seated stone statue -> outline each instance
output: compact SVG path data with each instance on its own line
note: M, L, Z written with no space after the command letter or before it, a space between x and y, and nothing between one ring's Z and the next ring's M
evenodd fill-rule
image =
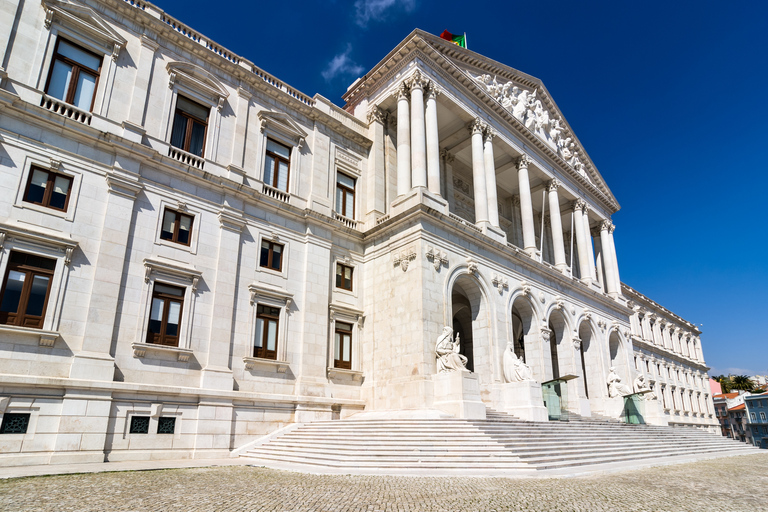
M503 369L505 382L517 382L533 380L531 368L519 358L517 356L514 351L514 345L512 341L508 341L503 357Z
M653 391L652 391L647 383L643 374L641 374L634 380L634 387L635 393L644 393L641 395L644 399L651 400L657 399L657 397Z
M625 396L633 394L633 391L627 385L622 383L621 379L615 371L615 367L610 367L608 376L607 380L609 395L612 398L620 396Z
M435 348L438 373L456 371L461 371L468 372L466 366L468 359L459 353L460 341L458 333L454 342L452 338L453 330L450 326L445 326L442 334L438 337Z

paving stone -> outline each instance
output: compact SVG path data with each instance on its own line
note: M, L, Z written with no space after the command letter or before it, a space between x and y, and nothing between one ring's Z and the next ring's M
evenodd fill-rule
M768 452L624 472L568 478L403 477L333 475L314 475L242 466L67 475L21 478L0 481L0 510L49 512L84 511L273 511L374 512L427 511L432 512L573 511L692 512L718 510L759 512L768 510L765 497L768 486Z

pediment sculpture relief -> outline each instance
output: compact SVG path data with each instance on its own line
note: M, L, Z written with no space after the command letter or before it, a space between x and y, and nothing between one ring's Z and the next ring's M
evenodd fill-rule
M473 78L477 82L485 87L486 91L531 131L550 146L569 165L591 183L594 184L588 175L584 164L578 154L573 138L563 124L561 117L553 115L544 106L541 100L537 98L537 90L529 91L513 84L513 82L499 83L496 77L484 74Z

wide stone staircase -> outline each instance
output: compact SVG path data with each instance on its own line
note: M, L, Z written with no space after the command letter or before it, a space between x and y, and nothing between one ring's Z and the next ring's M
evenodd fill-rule
M613 464L628 468L642 463L687 460L744 453L755 453L757 449L746 444L692 428L621 424L612 420L580 418L572 422L528 422L490 410L486 420L434 419L351 419L319 422L300 425L243 453L254 465L301 470L312 472L401 474L526 474L558 469L579 472Z

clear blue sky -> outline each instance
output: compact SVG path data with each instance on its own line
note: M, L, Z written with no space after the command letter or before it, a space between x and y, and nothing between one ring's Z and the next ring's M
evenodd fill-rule
M156 0L156 6L310 96L318 93L339 104L348 84L371 68L416 27L438 35L444 30L467 34L469 49L542 79L623 208L613 218L622 280L689 321L701 325L705 356L712 373L768 374L768 228L765 221L768 163L768 2L760 0L724 2L705 1L499 2L436 0L279 1L233 2L222 10L203 0Z

